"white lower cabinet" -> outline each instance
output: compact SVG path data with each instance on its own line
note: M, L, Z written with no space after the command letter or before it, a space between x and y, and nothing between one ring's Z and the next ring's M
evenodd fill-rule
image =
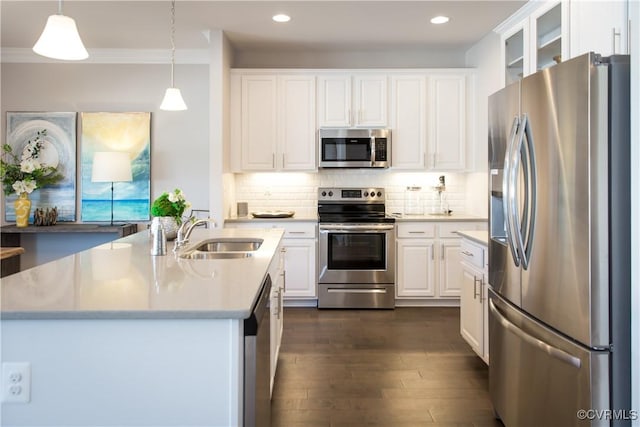
M284 272L284 259L285 249L281 247L273 260L269 270L272 281L272 285L270 297L270 387L271 393L273 388L282 337L284 321L283 314Z
M285 232L282 242L282 246L284 250L284 286L283 299L291 305L314 305L317 299L316 249L317 241L317 223L313 222L293 221L245 221L241 222L226 222L224 227L235 228L284 228Z
M434 244L433 240L409 238L409 239L397 239L397 288L396 295L398 298L409 297L431 297L435 296L435 275Z
M420 306L420 301L426 305L455 305L461 295L462 269L460 262L460 251L461 237L454 232L458 230L481 230L486 229L486 222L439 222L433 221L411 222L401 222L397 224L397 258L396 305L412 305L411 300Z
M487 247L463 238L460 248L460 254L462 273L460 308L460 333L476 354L482 358L485 362L489 364L488 329L488 276L486 259L487 255Z

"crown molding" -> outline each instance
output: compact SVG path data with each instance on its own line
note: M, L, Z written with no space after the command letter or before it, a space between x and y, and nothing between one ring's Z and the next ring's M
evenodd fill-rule
M170 64L171 60L171 49L88 49L90 55L88 59L80 61L63 61L46 58L36 54L30 48L1 48L1 63L65 63L88 64ZM176 51L176 64L210 64L210 53L208 49L184 49Z
M503 34L504 32L508 31L515 26L519 24L530 16L534 11L548 3L553 2L557 2L557 0L530 0L504 21L495 27L493 31L499 34Z

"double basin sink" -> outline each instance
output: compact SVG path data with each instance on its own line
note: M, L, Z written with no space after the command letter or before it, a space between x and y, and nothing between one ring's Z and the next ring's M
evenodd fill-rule
M198 243L180 252L178 256L185 259L231 259L246 258L252 256L254 252L258 250L263 243L263 239L247 238L211 238Z

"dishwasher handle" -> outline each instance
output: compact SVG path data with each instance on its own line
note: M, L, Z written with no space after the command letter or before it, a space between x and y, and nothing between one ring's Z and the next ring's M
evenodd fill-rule
M265 279L264 279L261 291L257 301L254 306L249 317L244 319L244 336L257 336L258 330L263 317L264 312L268 310L268 306L272 284L271 278L268 273Z

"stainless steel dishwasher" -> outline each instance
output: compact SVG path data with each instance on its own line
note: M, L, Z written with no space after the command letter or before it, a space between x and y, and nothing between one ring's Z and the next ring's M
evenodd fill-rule
M270 378L270 313L268 305L272 282L268 273L262 285L261 292L249 318L244 319L244 427L269 427L271 423Z

